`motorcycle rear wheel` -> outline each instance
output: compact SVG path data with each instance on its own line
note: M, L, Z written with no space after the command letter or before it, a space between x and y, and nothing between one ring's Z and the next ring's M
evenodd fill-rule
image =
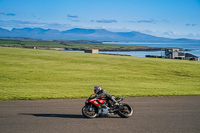
M87 107L85 105L82 109L82 113L84 117L85 116L87 118L95 118L97 115L96 111L95 113L95 108L94 111L88 111Z
M121 104L120 104L119 108L118 115L123 118L127 118L131 116L132 116L133 112L133 110L131 106L125 103Z

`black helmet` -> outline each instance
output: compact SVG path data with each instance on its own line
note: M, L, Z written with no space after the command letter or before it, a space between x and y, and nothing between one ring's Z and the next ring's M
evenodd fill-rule
M96 94L102 90L103 89L99 86L95 86L94 89L94 93L96 93Z

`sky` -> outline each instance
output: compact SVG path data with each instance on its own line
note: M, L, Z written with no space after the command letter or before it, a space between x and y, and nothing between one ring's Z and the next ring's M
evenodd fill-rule
M161 37L176 38L181 38L200 39L200 0L0 0L0 27L5 29L12 30L12 28L22 28L27 27L34 28L38 27L46 29L56 29L60 31L70 30L68 29L76 28L105 29L110 31L119 32L125 32L136 31L144 33Z

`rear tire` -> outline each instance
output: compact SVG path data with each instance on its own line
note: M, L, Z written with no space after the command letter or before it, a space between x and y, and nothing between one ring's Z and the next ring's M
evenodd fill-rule
M96 111L95 113L95 108L93 106L94 110L93 108L94 111L89 111L87 106L85 106L82 108L82 112L83 116L85 116L87 118L95 118L97 115Z
M132 116L133 112L133 110L131 106L127 104L123 103L124 104L120 104L119 107L118 115L123 118L130 118L128 117Z

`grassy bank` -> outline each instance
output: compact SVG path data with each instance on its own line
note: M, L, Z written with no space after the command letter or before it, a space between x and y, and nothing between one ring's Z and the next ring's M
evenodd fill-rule
M118 96L161 96L184 95L200 95L200 62L164 59L157 59L133 57L106 55L91 54L66 52L62 51L42 50L15 48L10 48L0 47L0 100L32 99L41 99L64 98L81 98L86 97L92 93L94 85L99 85L112 94Z
M160 50L161 48L150 47L144 46L137 46L125 45L121 45L99 44L81 43L75 43L71 41L38 41L40 40L35 41L15 40L10 40L0 39L0 46L5 47L10 47L27 48L32 48L36 47L38 49L43 49L60 48L64 48L70 50L83 50L94 49L98 49L101 51L126 51L145 50L149 51L150 50Z

